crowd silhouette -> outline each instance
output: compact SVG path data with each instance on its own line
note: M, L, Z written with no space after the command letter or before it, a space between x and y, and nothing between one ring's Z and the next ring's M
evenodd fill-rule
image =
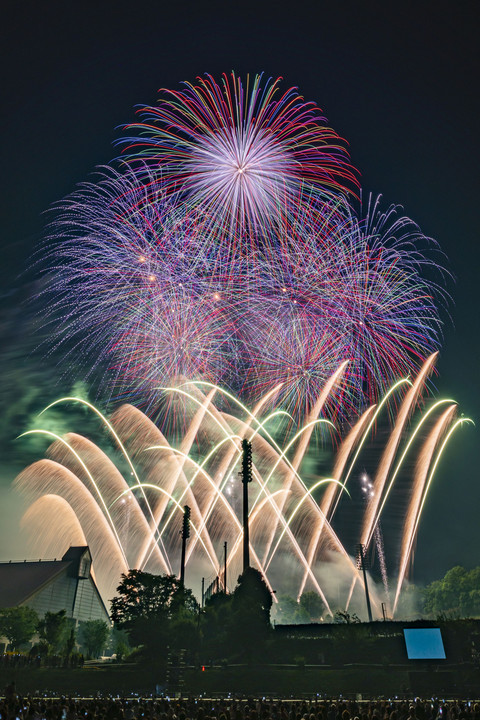
M56 698L21 696L16 693L14 682L5 688L5 695L0 701L0 720L480 720L480 703L471 701L430 699L426 700L385 699L373 700L320 699L306 700L240 699L170 698L80 698L64 697Z

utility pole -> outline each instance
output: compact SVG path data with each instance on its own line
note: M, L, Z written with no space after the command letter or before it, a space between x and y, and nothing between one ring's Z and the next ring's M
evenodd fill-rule
M202 577L201 586L201 606L202 610L204 608L205 594L205 579L206 578Z
M364 553L365 549L364 545L360 543L357 546L357 561L359 569L361 568L363 573L365 591L367 608L369 622L373 622L370 600L368 588Z
M185 561L186 541L190 535L190 506L184 506L183 523L181 534L182 538L181 560L180 579L180 583L184 586L185 574Z
M242 472L243 494L243 528L244 532L243 543L243 572L250 566L249 551L249 521L248 498L248 485L252 480L252 447L251 442L246 439L243 439L242 444Z
M223 581L225 595L227 592L227 541L225 541L224 544L224 574Z

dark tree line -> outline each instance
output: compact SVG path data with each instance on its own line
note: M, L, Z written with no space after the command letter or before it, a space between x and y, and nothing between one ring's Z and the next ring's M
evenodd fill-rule
M0 635L6 638L11 649L18 650L34 639L36 641L31 651L42 657L55 656L68 660L76 651L78 646L89 657L96 657L102 653L110 637L110 629L106 622L99 620L82 621L77 628L73 619L67 617L65 609L57 612L47 612L41 619L33 608L25 606L0 609Z
M169 653L185 650L189 662L207 662L214 659L236 659L252 662L261 660L271 634L270 617L272 597L260 573L253 568L249 568L239 577L237 586L232 594L218 593L207 600L205 608L201 609L190 590L184 588L176 576L166 575L158 576L136 570L124 575L118 589L118 596L111 602L111 616L116 626L129 632L130 645L139 646L141 657L165 662Z

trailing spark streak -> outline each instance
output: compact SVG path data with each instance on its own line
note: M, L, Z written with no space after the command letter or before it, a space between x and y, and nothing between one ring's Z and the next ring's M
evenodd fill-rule
M69 443L68 443L61 437L52 432L39 429L27 431L19 437L25 437L32 434L38 434L55 439L56 441L65 446L78 462L87 476L92 485L108 519L111 528L115 536L119 548L126 565L127 563L125 552L116 528L102 494L96 482L85 463L80 456ZM61 463L58 464L62 467Z
M185 502L191 506L193 534L187 546L187 582L199 583L202 574L222 574L218 558L224 541L230 545L228 565L231 578L241 572L240 482L237 478L241 457L240 444L243 437L252 441L254 454L251 514L251 559L264 574L269 587L281 587L288 577L298 597L307 586L316 590L323 601L326 614L334 612L335 605L322 578L324 567L330 577L337 566L351 589L339 607L345 607L351 598L361 598L358 570L341 539L341 508L356 501L331 492L332 484L343 491L385 403L385 399L363 414L340 445L331 480L318 479L306 484L299 471L314 428L325 422L319 415L344 370L345 364L340 366L313 407L310 417L293 433L289 424L284 442L271 428L273 418L286 415L284 410L268 410L275 387L251 411L231 393L203 382L194 382L191 393L179 387L167 389L165 394L182 398L185 430L177 448L143 413L129 405L115 410L107 426L128 468L137 468L129 484L109 458L89 440L71 432L65 439L48 431L36 430L54 441L47 453L54 459L39 461L22 472L15 484L35 502L27 516L37 528L37 538L44 538L50 554L62 553L59 543L78 541L82 536L91 547L98 581L106 600L111 597L121 574L130 566L154 572L167 572L179 562L182 507ZM420 431L428 427L429 434L420 451L411 503L407 511L394 610L396 606L428 489L445 444L458 423L452 426L454 404L437 417L444 400L434 403L422 417L399 453L400 442L407 428L408 417L434 360L430 358L412 384L404 379L397 382L387 397L408 382L411 386L401 404L377 474L386 479L381 500L373 497L366 512L367 520L374 502L370 533L374 530L406 462L419 441ZM46 506L58 508L59 533L49 517L48 526L40 510ZM380 600L374 587L371 600L376 613L380 606ZM446 437L434 459L441 436ZM213 401L221 397L221 410ZM318 501L314 496L326 489ZM335 508L335 529L331 524ZM285 562L291 570L285 574Z
M91 403L81 398L73 396L67 396L58 399L50 404L39 413L39 417L40 417L51 408L63 403L69 402L73 402L81 404L97 415L113 437L123 456L127 462L131 472L138 484L140 484L140 480L138 476L135 468L119 436L112 425L104 415ZM146 504L150 518L153 519L153 513L147 498L142 489L143 498ZM168 565L168 557L166 561ZM156 541L152 538L154 543Z
M46 455L69 469L88 486L89 478L85 476L85 471L78 463L70 449L75 450L79 457L83 459L88 468L91 477L97 478L98 489L111 517L112 527L117 529L119 536L127 538L123 541L124 549L128 545L130 555L137 552L145 534L151 534L148 523L144 514L137 503L131 503L128 493L129 486L113 462L101 449L88 439L74 433L69 433L64 436L69 445L68 449L63 443L54 442L48 449ZM111 510L113 500L123 491L127 491L128 513L124 509L117 506ZM171 571L165 552L160 552L161 544L155 543L155 550L156 560L162 564L166 571Z
M198 409L188 428L182 441L181 448L180 462L177 463L177 471L171 479L172 484L175 483L183 468L183 458L187 457L195 440L196 435L204 418L206 410L215 394L217 388L212 388L210 392ZM192 479L183 492L179 502L181 502L188 491L189 485L193 484L195 478L199 471L199 468ZM173 514L173 510L167 522L163 527L163 532L168 527L169 521ZM154 547L152 547L149 557L153 551ZM203 460L202 466L207 461Z
M453 401L449 399L443 399L433 404L431 408L424 414L410 437L393 473L388 487L385 493L381 504L376 516L372 531L367 541L367 547L370 543L374 533L386 502L395 482L395 481L409 450L422 427L434 411L441 405L448 402L452 403Z
M315 587L324 601L327 609L329 611L328 603L301 550L296 540L292 534L289 527L287 526L287 530L288 536L299 559L304 565L307 573L310 577ZM277 509L276 505L271 499L268 492L267 497L272 507L275 511L280 522L286 525L285 521L281 513L281 510ZM206 408L208 415L212 417L222 429L225 433L228 433L221 421L215 417L213 410ZM260 485L262 491L266 493L266 483L263 483L257 472L254 472L254 477ZM256 421L260 425L259 421L255 417L249 410L235 399L235 402L241 406L244 411L251 416L251 419ZM196 398L178 388L174 389L198 404L199 401ZM221 495L214 495L214 502L211 504L208 515L213 510L215 503ZM234 399L235 398L223 390L224 394ZM193 553L193 547L191 547L189 553ZM223 424L225 421L222 413ZM194 383L201 385L206 383ZM257 560L261 568L262 564ZM337 544L341 547L341 542ZM308 430L311 424L306 428ZM283 459L280 456L279 460ZM296 477L299 474L295 473ZM233 436L226 436L230 438ZM302 480L298 477L300 481Z
M432 366L437 354L435 353L426 360L413 385L408 379L399 380L395 387L405 382L410 385L399 411L397 419L380 462L374 481L374 494L367 505L364 520L362 534L360 542L367 547L367 540L371 541L376 523L379 516L377 512L381 501L388 474L395 459L395 454L409 415L412 411L426 377ZM365 438L385 401L381 401L365 433ZM351 471L363 443L361 443L352 462L347 478ZM356 579L354 577L347 603L347 607L350 602Z
M51 460L43 459L29 466L17 477L15 482L18 489L34 501L53 495L58 497L69 505L76 517L91 551L99 587L105 601L114 595L121 572L128 572L129 567L107 519L102 511L101 506L81 481L69 470ZM37 517L38 523L36 527L29 525L29 531L35 548L40 548L42 541L58 558L65 550L65 533L59 535L54 516L49 513ZM70 545L78 539L78 525L73 525L70 532ZM34 518L31 513L21 521L26 523L27 517L33 522ZM63 514L59 519L63 525Z
M406 423L409 416L413 411L414 405L421 391L421 389L429 372L431 372L433 365L438 353L434 353L424 363L416 379L407 393L398 413L395 424L379 466L374 482L374 488L375 494L372 502L369 504L365 518L361 542L366 545L368 539L371 538L373 528L378 507L383 496L383 492L387 477L395 457L395 453L401 438Z
M275 447L279 451L280 455L273 468L274 470L281 461L286 461L290 470L294 472L294 477L302 484L304 489L306 488L297 472L293 468L286 457L286 449L281 452L279 447L269 433L265 431L268 439ZM222 393L237 404L241 409L249 415L251 421L255 421L260 429L265 424L266 420L262 425L255 416L255 410L253 414L240 402L229 393L223 390ZM257 412L265 403L268 399L269 395L272 395L276 390L275 388L264 397L256 407ZM315 420L299 432L297 436L300 437L303 433L305 428L308 431L312 424L316 424L322 421ZM187 393L175 387L175 392L180 392L195 402L199 401ZM285 522L281 513L281 509L277 511L280 522ZM199 381L191 384L200 385L211 385L208 383ZM245 434L248 427L251 424L247 421L246 427L244 422L241 427L245 426L244 433ZM209 409L208 412L213 418L214 414L214 407L211 412ZM273 472L272 470L266 480L265 486ZM216 420L219 426L221 426L220 420ZM231 459L236 450L233 450L233 454L229 457ZM226 414L222 413L222 418L223 420ZM216 495L214 503L219 499ZM306 564L307 572L311 572ZM237 461L239 458L239 453L237 453ZM250 437L254 438L255 433ZM341 542L337 544L341 547ZM276 507L273 503L272 507ZM223 477L223 472L220 476ZM290 491L289 487L288 491Z
M416 536L421 515L432 480L444 450L453 433L465 423L474 423L470 418L461 418L451 425L438 451L434 463L429 466L437 443L441 434L445 433L448 423L455 410L456 406L454 405L445 411L432 432L422 453L419 464L419 475L414 492L405 527L404 546L398 578L393 610L395 613L408 563Z
M331 522L334 511L340 499L338 492L338 486L333 483L327 487L322 499L320 506L321 511L324 516L312 536L308 550L307 557L307 561L311 567L318 550L319 543L324 527L326 521ZM364 431L365 425L368 421L369 417L375 409L375 406L370 406L363 414L349 433L347 437L342 443L337 457L332 475L334 479L339 480L343 473L345 466L352 451L359 439L360 434ZM299 590L300 597L304 590L307 579L305 572ZM331 508L336 498L335 507ZM348 474L345 480L345 485L348 479ZM366 432L362 439L366 438Z
M279 507L271 501L270 494L267 485L277 467L286 462L287 467L286 472L288 477L291 478L292 466L287 460L286 453L288 449L305 431L309 431L311 426L323 422L316 419L300 430L297 434L280 453L264 482L254 466L253 476L260 486L260 491L252 507L253 510L256 503L264 492L271 505L275 512L275 516L278 523L282 524L301 561L305 568L305 572L311 577L318 592L323 596L314 577L312 577L311 566L306 560L294 536ZM310 505L315 511L319 511L318 506L308 491L299 474L294 470L294 480L296 492L300 489L303 499L309 499ZM335 547L346 555L345 551L341 543L335 534L329 523L327 523L329 534ZM292 492L292 483L291 481L285 491L285 496Z
M349 494L344 485L333 478L328 478L320 480L312 486L297 504L289 518L287 519L286 524L281 533L266 565L265 569L267 570L287 529L290 525L295 516L300 509L304 502L304 501L308 499L316 489L324 484L331 483L341 487L341 489Z
M325 387L316 402L307 420L309 426L309 430L301 435L300 441L291 464L291 470L287 476L286 487L288 491L290 490L294 477L298 475L298 471L308 446L313 429L312 420L316 420L321 412L330 392L341 377L349 361L345 361L333 374L329 379ZM268 555L272 545L276 528L272 528L271 536L266 548L266 558ZM279 506L280 513L283 513L284 506L284 502Z
M54 557L59 545L59 538L62 546L67 548L70 544L77 546L86 546L88 542L79 520L73 508L64 498L54 494L44 494L31 504L21 519L21 530L29 536L31 529L36 527L48 516L55 517L55 538L49 537L42 538L43 550L47 557Z
M113 413L112 419L120 432L127 436L139 461L144 457L145 443L168 446L168 441L156 426L143 413L131 406L123 406ZM158 484L162 478L165 483L165 488L171 496L175 487L179 483L188 491L188 500L192 503L193 515L200 522L200 512L195 498L188 489L188 482L183 469L185 455L180 455L171 450L168 457L162 456L160 464L152 452L153 466L150 461L146 467L148 479L154 484ZM153 503L153 516L150 537L146 536L136 561L136 567L144 567L155 552L156 545L152 540L153 534L157 533L159 523L167 507L168 495L163 495L160 500ZM209 553L213 556L217 556L208 535L204 538L209 548Z
M124 497L124 495L136 489L143 489L147 487L157 492L160 492L166 495L174 504L177 511L184 513L184 509L179 502L163 489L155 485L147 483L140 483L133 486L119 495L110 506L111 507ZM193 529L196 536L201 544L211 563L214 570L216 571L218 567L218 560L216 563L215 559L210 556L207 548L201 537L201 529L198 529L191 519L190 524Z

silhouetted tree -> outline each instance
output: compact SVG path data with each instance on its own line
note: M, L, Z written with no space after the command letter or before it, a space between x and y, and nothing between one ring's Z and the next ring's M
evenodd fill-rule
M246 657L249 662L256 661L263 661L268 638L271 632L270 617L270 611L272 603L272 596L260 572L254 568L248 567L239 577L233 596L231 624L231 636L235 646Z
M186 638L185 626L188 625L191 637L199 609L197 601L190 590L185 588L174 575L155 575L137 570L132 570L126 575L122 575L122 580L116 591L120 594L111 601L111 618L118 627L126 629L133 644L145 646L146 654L157 654L168 646L176 646L178 638L182 630L182 637Z
M230 638L230 629L232 621L233 607L233 595L228 595L223 592L213 594L206 602L204 610L201 617L201 623L203 638L203 649L207 658L226 658L230 656L233 650Z
M346 610L339 610L335 612L334 618L334 622L340 624L360 624L360 620L356 613L351 614Z

